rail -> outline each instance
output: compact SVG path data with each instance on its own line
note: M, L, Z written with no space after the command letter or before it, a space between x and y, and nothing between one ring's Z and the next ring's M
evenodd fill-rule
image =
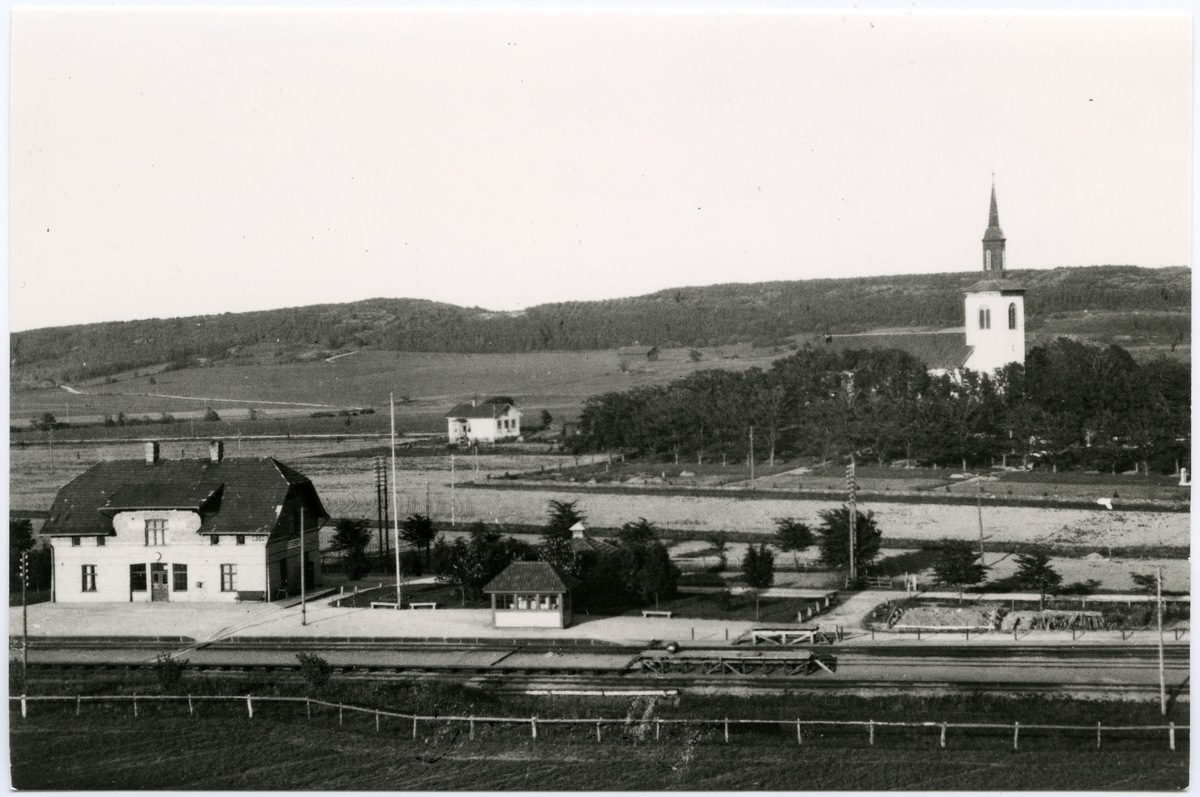
M951 730L984 730L1012 732L1012 748L1018 751L1021 731L1094 731L1098 750L1101 746L1103 733L1166 731L1169 750L1176 751L1176 735L1178 731L1190 732L1190 725L1178 725L1173 722L1157 725L1066 725L1032 723L990 723L921 721L917 722L862 720L803 720L663 718L636 720L625 718L562 718L437 715L423 715L331 702L309 697L234 695L159 695L41 696L9 696L10 705L19 703L21 718L27 718L30 703L75 703L77 717L81 714L83 703L131 703L133 716L138 717L138 703L187 702L190 717L194 715L196 703L207 701L245 703L248 718L254 719L254 703L277 703L304 704L309 718L315 706L338 710L339 724L343 724L345 712L374 716L376 731L380 730L381 719L388 718L412 723L412 738L417 739L420 723L464 724L468 726L470 740L475 738L476 725L528 725L533 739L538 739L538 726L595 726L597 741L602 741L602 726L654 726L656 739L660 738L663 726L710 727L723 729L725 743L730 743L730 727L794 727L797 744L803 744L803 729L818 727L853 727L867 730L870 745L875 745L876 729L891 728L909 728L940 731L940 747L947 747L947 733Z

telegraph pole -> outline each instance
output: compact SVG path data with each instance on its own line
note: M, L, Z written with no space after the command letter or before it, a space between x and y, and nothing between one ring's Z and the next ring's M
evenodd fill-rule
M979 531L980 565L986 566L984 555L984 529L982 515L982 507L981 503L983 490L983 486L982 481L978 482L977 506Z
M753 489L754 487L753 483L755 478L754 461L754 428L752 424L749 429L749 460L750 478L750 488Z
M306 568L304 509L303 504L301 504L300 511L300 575L302 618L302 626L306 626Z
M857 489L855 473L855 463L853 454L851 454L850 461L846 472L848 496L849 544L849 580L851 584L857 584L857 571L855 559L855 550L857 523L857 509L856 505L857 495Z
M455 456L452 452L450 456L451 485L451 496L450 505L452 526L456 525L455 500Z
M396 604L398 609L402 604L401 571L401 562L399 544L399 529L398 512L393 512L393 538L395 553L396 581ZM394 395L389 394L391 425L391 464L392 476L391 480L392 490L392 506L396 508L396 475L395 440Z
M27 686L27 663L28 641L27 602L26 590L28 581L28 551L23 551L21 555L22 603L23 638L22 647L22 692L25 693Z
M1162 565L1157 567L1157 615L1158 637L1158 662L1160 686L1161 715L1166 716L1167 712L1167 704L1165 684L1164 651L1163 622L1162 583Z

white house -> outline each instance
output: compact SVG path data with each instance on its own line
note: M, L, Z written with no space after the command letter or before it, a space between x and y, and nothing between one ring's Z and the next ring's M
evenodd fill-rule
M208 459L161 460L158 443L147 443L145 459L100 462L60 489L42 532L50 537L53 554L52 596L55 602L124 602L169 601L206 602L274 599L299 592L300 584L300 529L303 522L306 587L320 583L319 529L329 517L308 477L271 458L224 459L222 442L213 441Z
M448 437L451 444L473 444L479 442L495 442L519 437L521 413L512 405L507 403L486 403L478 404L473 403L456 405L446 416L448 423Z

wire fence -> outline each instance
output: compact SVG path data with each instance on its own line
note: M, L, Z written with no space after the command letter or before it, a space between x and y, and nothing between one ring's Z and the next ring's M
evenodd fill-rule
M781 720L777 719L619 718L563 718L433 715L400 712L297 696L169 695L9 696L10 705L19 704L21 718L28 718L31 703L74 704L74 716L81 716L84 704L129 704L134 718L149 705L186 702L189 716L196 716L198 706L205 703L243 704L248 718L253 721L256 708L274 704L303 705L308 719L312 719L314 710L338 711L338 725L344 725L347 714L373 717L377 733L386 719L411 725L411 737L416 740L423 728L426 733L449 727L466 730L471 741L484 729L503 728L527 729L529 739L538 740L540 728L569 727L582 728L599 743L605 739L605 728L624 732L634 726L638 739L648 739L651 730L656 741L681 729L715 730L728 745L734 732L773 730L795 736L795 743L802 746L815 733L831 730L865 733L869 746L875 746L877 733L891 728L938 735L940 748L946 748L948 732L1011 738L1012 750L1019 750L1023 733L1056 736L1094 736L1096 749L1101 749L1106 733L1110 740L1134 735L1145 740L1164 733L1169 750L1176 751L1177 733L1189 734L1191 726L1172 723L1153 725L1065 725L1034 723L989 723L934 721L911 722L895 721L811 719Z

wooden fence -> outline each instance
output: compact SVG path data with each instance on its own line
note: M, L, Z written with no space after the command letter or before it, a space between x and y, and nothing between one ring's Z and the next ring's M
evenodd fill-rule
M639 726L647 731L653 725L656 740L660 739L664 727L710 728L723 731L724 743L730 743L731 728L770 728L795 730L796 745L804 745L804 731L820 728L857 728L866 732L870 746L875 746L877 728L938 730L940 747L946 748L948 730L990 732L1007 738L1010 731L1013 750L1019 750L1021 732L1095 732L1096 749L1101 749L1103 733L1166 732L1169 749L1175 751L1177 731L1190 732L1190 726L1171 723L1160 725L1071 725L940 722L909 722L862 720L801 720L654 718L641 720L622 718L564 718L422 715L324 701L309 697L264 696L123 695L81 696L9 696L10 704L19 703L21 718L27 718L30 703L75 703L75 716L81 715L84 703L130 703L133 717L138 717L139 705L170 702L187 703L189 715L194 717L197 703L209 702L244 703L248 718L253 720L255 704L285 703L305 706L307 717L311 719L313 708L337 709L339 725L343 724L346 712L374 717L377 733L384 718L411 723L412 738L416 740L421 725L466 726L470 739L476 739L476 726L528 726L531 739L537 739L539 726L567 726L594 727L596 742L603 741L603 728Z

